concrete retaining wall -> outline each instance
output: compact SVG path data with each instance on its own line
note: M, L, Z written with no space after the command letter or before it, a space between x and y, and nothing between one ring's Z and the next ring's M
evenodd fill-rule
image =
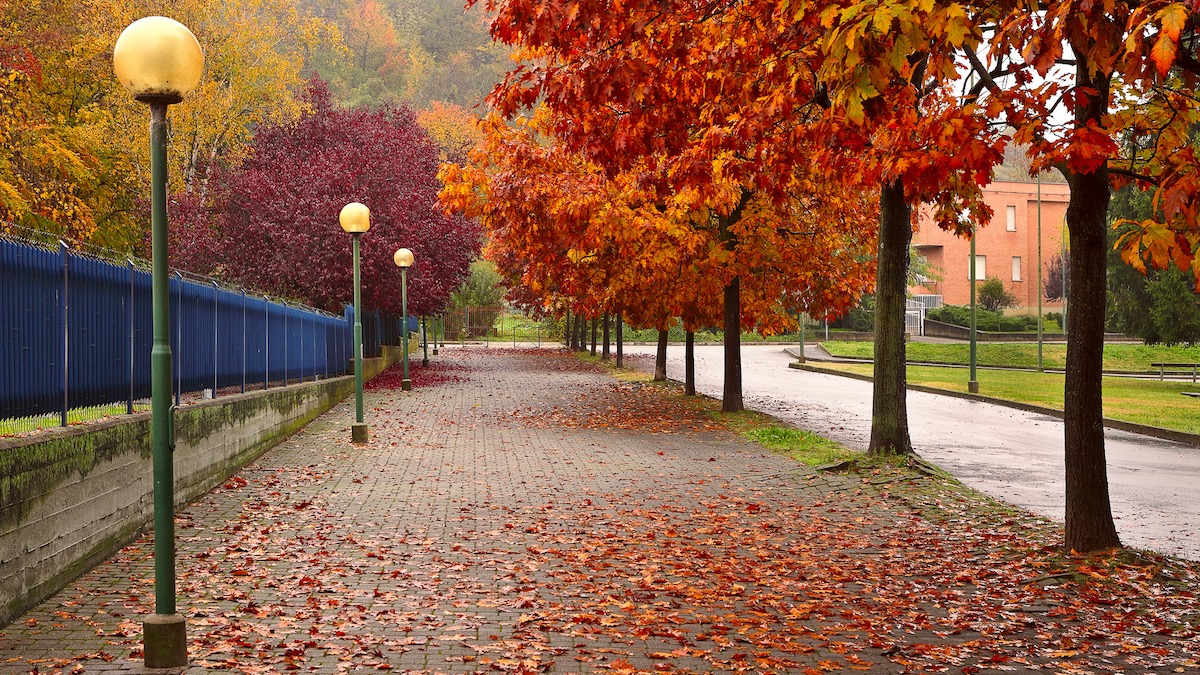
M0 439L0 627L6 624L130 542L151 524L153 504L149 413L141 413L95 424L55 429L34 436ZM176 502L181 505L207 492L250 461L355 391L353 376L333 379L226 397L182 407L176 411L175 488ZM400 358L400 349L385 347L384 357L364 361L364 378L370 379Z

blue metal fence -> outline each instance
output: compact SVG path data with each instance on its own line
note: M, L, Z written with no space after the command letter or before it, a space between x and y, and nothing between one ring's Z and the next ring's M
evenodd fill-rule
M131 413L150 393L150 357L152 330L150 274L130 261L123 265L74 253L61 243L58 251L0 238L0 420L54 414L64 426L70 409L121 404ZM344 374L350 370L353 311L349 306L341 317L184 278L177 273L170 284L174 394L209 390L214 397L219 390L234 387L241 391ZM379 356L381 344L398 344L400 319L375 312L364 315L364 352L367 357Z

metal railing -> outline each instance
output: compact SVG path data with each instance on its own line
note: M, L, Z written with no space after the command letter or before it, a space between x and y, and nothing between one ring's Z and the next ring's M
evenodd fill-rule
M60 241L58 250L0 237L0 420L0 435L147 409L150 389L151 280L143 262L128 259L122 263L76 252ZM341 316L219 285L213 280L175 272L170 285L173 382L177 403L182 395L217 396L219 392L248 391L347 373L351 357L352 308ZM398 344L400 319L375 312L364 315L364 356L378 356L381 344Z

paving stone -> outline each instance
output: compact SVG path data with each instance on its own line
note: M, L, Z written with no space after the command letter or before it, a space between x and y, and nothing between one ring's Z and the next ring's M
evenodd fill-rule
M177 514L179 611L188 617L190 667L170 673L375 671L437 673L792 672L868 669L872 672L918 672L937 661L912 651L946 649L946 664L998 673L954 650L982 637L968 629L937 634L938 621L959 621L940 605L936 594L975 592L964 583L950 590L946 578L858 578L857 572L879 565L900 565L915 552L898 546L896 537L935 531L903 501L888 498L889 484L864 483L858 475L814 473L679 408L660 410L652 388L617 383L603 373L554 351L445 348L428 371L444 380L412 391L370 390L366 401L372 441L362 448L349 444L353 400L343 403ZM0 673L140 672L140 617L153 606L152 541L145 537L0 632ZM892 597L924 592L931 596L921 615L900 619L929 629L877 626ZM1079 628L1041 615L1007 625L1013 634L1042 632L1052 641ZM1065 667L1047 650L1029 653L1028 667L1102 672L1101 657ZM788 568L789 555L818 546L820 564ZM1164 637L1162 648L1180 664L1195 656ZM1154 672L1155 665L1140 670L1125 663L1119 672ZM982 589L979 622L989 612Z

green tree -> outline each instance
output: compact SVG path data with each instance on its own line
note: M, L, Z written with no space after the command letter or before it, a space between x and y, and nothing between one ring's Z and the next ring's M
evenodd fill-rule
M501 311L504 293L502 278L491 261L481 259L471 263L469 276L458 289L450 295L450 307L453 311L447 319L447 331L453 334L464 329L472 336L478 336L492 329Z
M1149 312L1151 321L1161 341L1169 344L1196 343L1200 336L1200 305L1197 294L1194 290L1195 284L1193 276L1173 266L1158 273L1155 278L1147 282L1147 290L1153 302Z
M1018 302L1016 296L1007 289L998 277L990 276L978 286L978 302L984 309L994 312L1000 312L1006 308L1013 306Z
M1125 262L1114 245L1117 239L1132 228L1133 224L1126 224L1118 228L1109 230L1110 248L1108 254L1106 329L1138 337L1149 343L1162 342L1148 309L1153 301L1147 289L1148 282L1157 276L1158 271L1150 269L1144 274ZM1109 214L1110 224L1122 219L1140 221L1151 217L1151 193L1131 185L1116 191L1110 203Z

